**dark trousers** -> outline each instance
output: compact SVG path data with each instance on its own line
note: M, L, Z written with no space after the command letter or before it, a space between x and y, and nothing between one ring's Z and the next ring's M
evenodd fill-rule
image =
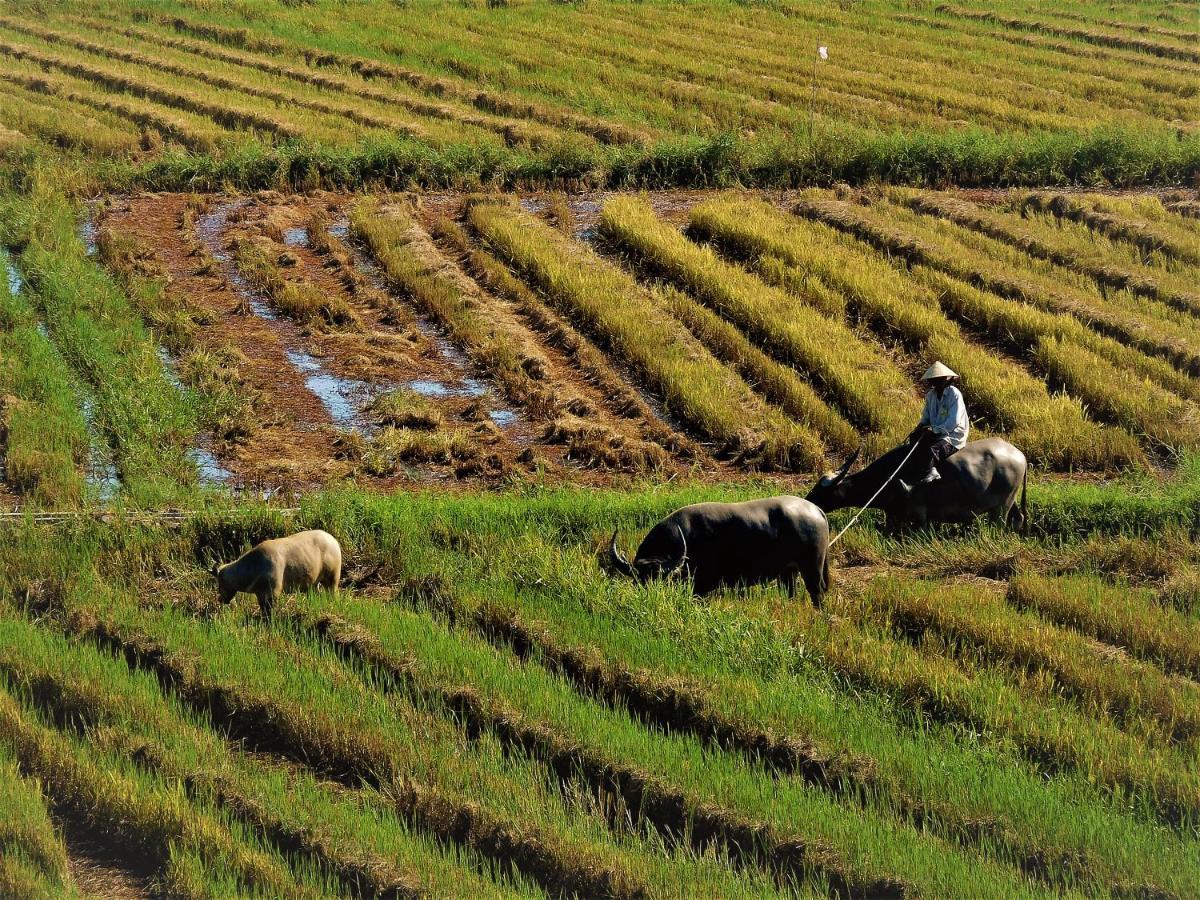
M942 437L930 431L923 431L917 439L917 447L901 472L900 477L906 481L914 480L918 481L925 477L940 463L957 451L948 438Z

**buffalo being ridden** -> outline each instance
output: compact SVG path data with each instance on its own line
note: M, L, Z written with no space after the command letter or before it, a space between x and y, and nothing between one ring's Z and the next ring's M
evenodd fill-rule
M1028 464L1021 450L999 438L968 442L970 423L963 394L955 384L960 376L940 361L933 362L920 378L926 392L920 420L904 445L895 448L853 476L848 473L859 451L837 472L823 476L807 497L826 513L842 507L862 507L871 502L885 512L889 531L907 524L920 527L932 522L968 522L984 514L999 522L1013 521L1022 530L1026 519L1024 488ZM1015 508L1018 488L1022 489L1021 510Z
M970 442L937 464L938 479L915 484L908 490L895 479L879 496L872 505L885 513L888 529L894 531L904 526L922 527L933 522L969 522L982 515L1023 530L1027 520L1026 494L1027 462L1025 455L1015 446L999 437ZM849 472L860 451L855 452L838 471L824 475L807 495L808 500L826 512L846 507L863 507L898 468L911 448L906 444L895 448L851 476ZM1021 495L1020 508L1016 506L1018 491Z
M691 578L696 593L705 594L719 588L781 581L791 598L795 596L798 579L802 579L814 606L819 607L831 581L828 556L829 528L825 513L811 502L797 496L780 496L737 503L698 503L678 509L648 531L631 563L617 548L617 532L613 534L608 554L615 570L641 582L678 573Z

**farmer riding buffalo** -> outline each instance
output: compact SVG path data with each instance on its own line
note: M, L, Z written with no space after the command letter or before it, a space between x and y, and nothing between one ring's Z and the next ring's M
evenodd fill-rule
M917 426L909 436L908 443L917 445L900 476L917 473L916 485L928 484L941 478L937 466L966 445L969 432L969 422L962 393L953 383L959 376L939 361L929 367L921 378L927 390L921 418ZM908 494L912 490L901 476L897 482Z
M825 513L839 508L872 505L885 511L889 528L938 522L965 522L984 515L1022 527L1025 521L1026 456L1014 446L998 437L968 442L969 422L957 374L937 361L921 377L927 390L921 419L906 441L852 476L850 472L859 450L836 472L823 476L805 498L781 496L738 503L699 503L676 510L648 532L631 563L620 553L615 532L608 548L613 569L641 582L679 573L691 578L697 593L703 594L719 588L781 580L792 597L801 578L818 609L831 582L829 567L830 535ZM1015 505L1020 491L1021 509Z
M1022 529L1026 520L1025 486L1028 464L1022 451L1000 437L968 442L969 424L962 393L953 383L959 376L939 361L927 370L922 380L928 389L921 420L904 444L890 451L853 475L849 474L859 450L836 472L824 475L806 498L827 512L844 507L861 507L879 492L872 505L884 511L889 529L909 525L920 527L932 522L968 522L981 515ZM1018 491L1022 496L1019 510L1016 505Z

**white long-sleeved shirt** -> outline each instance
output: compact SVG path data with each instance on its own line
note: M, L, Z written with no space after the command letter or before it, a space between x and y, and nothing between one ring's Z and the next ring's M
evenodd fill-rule
M948 438L955 449L960 449L966 444L969 431L969 422L963 397L958 388L951 385L946 387L939 399L936 389L930 389L926 395L922 416L919 424L929 426L938 436Z

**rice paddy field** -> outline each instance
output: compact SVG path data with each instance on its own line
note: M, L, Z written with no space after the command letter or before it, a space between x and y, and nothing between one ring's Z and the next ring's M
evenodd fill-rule
M183 2L42 3L0 4L0 528L0 897L70 897L1200 897L1200 29L1194 4L802 2ZM1029 528L1021 534L986 523L893 534L870 512L833 547L833 584L821 610L773 585L696 596L685 581L625 581L605 563L613 530L628 553L652 524L685 503L804 493L857 449L872 457L901 441L920 416L919 374L936 358L960 373L975 436L1005 436L1029 457ZM341 541L346 563L339 591L290 594L265 619L249 594L221 606L210 570L264 539L321 527Z

